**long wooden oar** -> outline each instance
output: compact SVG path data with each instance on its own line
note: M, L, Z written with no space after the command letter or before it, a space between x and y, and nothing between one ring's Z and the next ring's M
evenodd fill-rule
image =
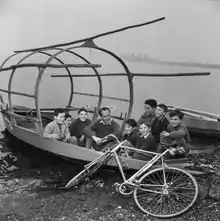
M85 42L89 40L93 40L101 37L109 35L123 31L130 29L139 27L144 26L151 24L156 23L165 19L165 17L162 17L160 18L146 22L134 25L128 26L118 29L117 29L110 31L106 32L93 36L85 38L84 38L70 42L66 43L53 45L37 48L23 50L17 51L14 52L16 53L25 52L29 52L34 51L47 49L55 47L62 47L71 45L80 43Z
M214 119L220 121L220 115L212 113L205 112L203 111L195 110L187 108L184 108L176 106L168 106L169 109L175 109L177 108L183 111L185 114L190 115L191 113L191 116L195 116L197 115L201 117L203 117L203 119L205 119L204 117Z

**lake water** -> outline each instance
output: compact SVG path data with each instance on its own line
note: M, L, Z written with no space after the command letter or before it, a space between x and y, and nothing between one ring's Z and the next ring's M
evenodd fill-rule
M65 5L63 2L48 0L46 4L44 0L39 0L34 3L27 0L20 0L15 3L11 1L2 1L0 9L0 23L3 29L0 39L1 48L0 57L0 63L15 50L67 42L127 26L152 20L164 16L166 20L147 26L122 32L95 40L96 44L104 47L123 57L123 55L146 57L150 56L171 61L196 62L203 64L210 63L218 64L218 58L220 47L219 40L220 34L218 22L219 18L219 1L195 0L178 1L174 0L141 0L138 4L134 1L109 1L105 4L100 0L95 0L91 2L75 0L67 0ZM211 76L197 77L157 78L144 78L140 77L134 79L134 95L135 99L133 115L137 117L142 113L144 100L148 98L154 98L161 102L220 114L220 104L217 100L219 93L219 83L220 79L219 68L188 67L156 64L151 62L126 62L130 70L135 73L162 73L195 72L207 71L211 72ZM48 69L48 75L43 77L43 82L40 89L41 94L40 101L42 107L66 105L69 97L69 84L65 79L49 78L50 74L59 73L61 70ZM122 68L108 56L94 50L85 49L84 51L77 50L89 60L102 65L99 73L123 72ZM20 70L13 82L13 89L32 94L36 78L36 70ZM128 98L127 78L115 79L108 77L103 83L105 95ZM74 78L74 91L97 93L98 89L97 80L85 79L81 80ZM97 100L92 97L81 98L80 96L74 95L73 105L96 105ZM29 99L22 99L18 96L13 96L13 103L21 105L34 106L34 102ZM126 103L120 104L108 99L105 103L117 106L117 113L126 112ZM7 88L8 73L1 73L0 88ZM70 56L64 55L58 57L67 63L82 62ZM45 55L43 59L38 56L34 56L26 62L43 62L49 58ZM72 72L78 74L82 73L87 74L92 72L87 69L76 69ZM10 60L7 65L13 64L19 60L23 54Z
M208 76L176 77L134 77L133 81L134 87L134 103L132 116L138 118L143 111L143 104L145 99L152 98L156 99L160 103L164 103L170 105L175 105L182 107L216 113L220 113L220 104L216 99L219 93L219 82L220 78L217 70L212 70L195 67L186 67L140 62L132 62L128 61L126 62L131 72L136 73L186 73L210 71L212 75ZM64 107L68 102L70 94L70 87L69 78L51 78L51 74L66 74L63 70L48 68L45 73L41 81L40 90L40 107L44 108L51 107ZM124 73L123 69L117 61L113 60L110 56L94 50L84 49L79 49L78 52L95 64L100 64L103 66L98 70L100 74L108 73ZM127 77L102 77L103 93L106 96L129 99L129 86ZM18 69L13 80L12 86L12 90L27 93L34 94L35 82L37 77L37 73L36 69L26 68L28 69ZM79 92L95 94L99 94L99 85L96 77L92 78L73 78L75 92ZM92 107L96 106L98 100L96 97L82 96L75 94L73 98L72 106L88 106ZM102 104L117 107L113 114L118 115L122 112L127 113L128 103L108 99L104 99ZM35 108L34 99L26 98L20 96L12 95L12 100L13 104L27 106ZM67 55L59 56L67 63L83 63L80 59ZM95 74L88 68L83 69L75 68L70 70L72 74ZM0 83L1 88L7 89L7 83L10 72L2 73L2 80ZM27 62L42 62L48 58L36 55L27 60ZM6 66L13 63L17 59L13 58ZM2 93L6 102L7 102L7 95Z

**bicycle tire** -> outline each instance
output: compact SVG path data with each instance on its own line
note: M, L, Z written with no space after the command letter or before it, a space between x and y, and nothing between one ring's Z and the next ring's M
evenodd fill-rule
M109 154L105 156L103 154L103 158L102 158L93 165L91 165L87 167L71 179L65 186L65 188L70 188L78 185L86 178L90 176L94 173L104 164L108 161L111 156L111 153L109 153Z
M160 218L169 218L177 216L189 210L196 201L198 196L198 185L195 179L192 175L185 171L181 169L172 167L164 168L159 168L155 169L148 172L141 177L139 181L139 185L135 187L133 195L135 203L141 211L152 216ZM161 174L163 177L164 171L167 182L168 187L161 187L164 183L163 178L161 178ZM144 190L144 184L149 186Z

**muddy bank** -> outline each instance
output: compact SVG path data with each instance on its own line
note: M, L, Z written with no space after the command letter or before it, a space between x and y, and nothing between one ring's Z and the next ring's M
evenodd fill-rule
M147 216L140 212L134 204L132 198L124 198L114 191L112 185L116 182L120 182L121 178L116 171L102 170L89 182L77 188L66 191L60 189L68 180L82 169L82 165L65 161L41 151L35 149L30 146L11 137L7 137L1 141L0 164L0 220L46 220L62 221L73 220L95 220L163 220ZM220 181L219 177L220 173L220 161L219 142L204 140L200 144L198 140L194 140L195 147L188 159L193 163L195 167L208 172L206 176L196 178L200 185L201 192L200 197L194 207L186 213L179 217L165 220L220 220Z

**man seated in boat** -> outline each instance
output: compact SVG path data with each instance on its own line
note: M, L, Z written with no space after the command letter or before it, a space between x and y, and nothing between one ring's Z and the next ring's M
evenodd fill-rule
M88 111L84 108L80 108L78 112L78 118L72 122L72 123L69 130L70 130L70 135L76 137L77 139L77 145L80 146L85 147L85 141L84 128L90 124L92 120L88 119Z
M144 107L145 111L137 122L139 126L140 125L143 123L147 123L150 127L151 126L153 122L156 117L155 112L155 110L157 106L157 101L153 99L147 99L144 104Z
M66 116L66 121L65 120L65 111L61 108L59 108L54 110L54 121L53 121L46 125L43 135L44 137L59 140L65 142L71 142L72 144L76 144L76 138L70 136L70 133L68 127L69 120L67 120L67 119L71 117L71 114L70 117Z
M152 133L158 145L160 142L160 136L161 132L166 131L167 131L168 125L169 125L169 121L166 116L167 114L168 109L166 105L164 104L158 104L156 108L156 117L153 122L151 128Z
M182 121L184 114L178 109L176 109L169 113L170 117L170 123L168 126L167 131L163 131L161 134L160 149L161 152L168 148L172 148L170 150L170 154L169 158L183 157L189 152L190 146L189 144L190 140L190 136L186 126L182 123Z
M157 144L155 139L151 132L151 127L145 122L144 122L140 124L139 128L139 132L137 136L137 141L135 147L136 148L142 150L153 152L157 152ZM152 159L152 154L145 153L137 151L132 151L129 155L133 158L143 160L147 160L145 161Z
M92 145L95 150L100 151L104 148L105 144L101 144L101 139L109 134L117 134L120 130L120 125L112 119L110 109L107 107L103 107L99 110L99 114L101 118L91 123L89 126L85 127L84 132L85 135L93 140L93 144Z

